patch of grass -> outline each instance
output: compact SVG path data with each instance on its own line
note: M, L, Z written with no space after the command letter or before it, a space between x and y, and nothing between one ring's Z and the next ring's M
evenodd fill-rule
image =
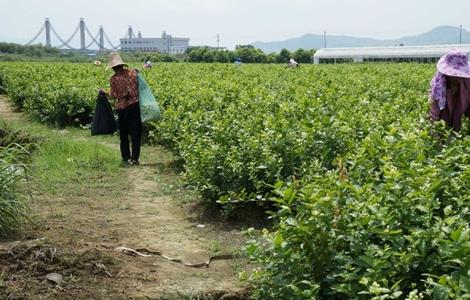
M107 190L118 184L118 180L112 181L120 174L120 158L118 152L97 142L86 140L71 140L66 138L56 137L42 144L40 148L34 156L33 163L33 169L35 177L42 189L53 194L61 193L74 194L81 194L98 189L102 188Z
M213 256L218 255L222 253L224 249L223 245L218 241L216 240L211 240L209 246L209 251L211 256Z
M0 274L0 288L4 288L6 285L6 276L4 272L2 271Z
M20 181L26 181L28 168L23 162L27 159L30 153L27 149L30 144L25 144L15 135L10 135L11 129L5 126L5 124L1 124L2 141L9 141L4 144L0 144L0 237L4 237L16 230L26 215L27 209L27 204L26 197L20 192L19 185ZM24 138L26 136L21 133Z

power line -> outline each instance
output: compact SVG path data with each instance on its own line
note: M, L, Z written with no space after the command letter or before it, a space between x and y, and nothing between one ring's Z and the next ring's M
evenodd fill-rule
M45 28L45 24L43 24L43 25L39 31L34 37L35 38L31 39L27 44L26 42L26 46L28 46L35 42L35 41L43 32Z
M114 46L105 32L103 30L103 34L106 40L112 48L114 50L116 50L122 45L120 44L116 46Z
M70 46L67 42L62 39L56 31L54 27L52 25L52 23L50 27L55 36L59 41L72 50L77 50L77 49Z
M99 31L98 34L95 38L89 29L86 25L85 23L85 30L88 35L92 40L91 45L94 43L99 47L100 46L98 41L97 40L97 39L99 35ZM90 46L86 47L87 48Z
M90 48L92 45L96 43L96 41L99 37L99 31L98 34L94 37L92 37L92 41L87 45L86 44L86 49Z
M69 43L70 43L71 40L75 37L78 32L80 28L80 25L77 26L77 27L70 37L63 44L57 47L57 48L61 48Z

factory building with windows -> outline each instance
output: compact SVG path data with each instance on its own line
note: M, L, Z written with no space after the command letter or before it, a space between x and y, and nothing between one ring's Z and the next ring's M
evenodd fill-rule
M179 38L173 37L164 31L161 38L144 38L139 31L137 38L133 34L130 28L130 32L127 37L120 39L122 51L131 51L154 52L158 52L168 54L184 54L189 46L189 38Z

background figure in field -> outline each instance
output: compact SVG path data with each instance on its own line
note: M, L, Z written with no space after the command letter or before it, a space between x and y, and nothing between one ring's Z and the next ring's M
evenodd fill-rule
M430 109L429 114L433 121L443 120L451 127L458 132L461 128L463 115L470 117L470 68L467 54L460 50L456 49L450 51L440 59L437 65L437 72L431 82L431 90L429 96Z
M111 89L109 94L111 98L116 99L116 109L118 114L118 118L120 135L120 147L122 160L126 163L139 164L139 160L141 144L142 125L141 120L139 102L139 96L137 78L137 70L129 69L120 57L119 53L116 52L111 54L108 68L112 68L115 73L110 80ZM132 148L132 152L130 151L129 136L131 137ZM100 92L104 92L102 89Z
M148 69L152 68L152 62L149 60L145 62L144 65L144 69Z
M297 62L292 58L291 58L286 66L286 68L297 68L299 66L298 62Z

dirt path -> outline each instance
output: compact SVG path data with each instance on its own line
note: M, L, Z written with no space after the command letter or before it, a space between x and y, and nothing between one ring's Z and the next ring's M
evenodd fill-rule
M15 110L11 103L12 102L9 102L6 96L2 95L0 95L0 120L13 121L19 120L21 115L21 113Z
M67 192L54 194L35 191L32 207L35 225L27 228L19 242L0 243L0 264L8 265L8 272L0 270L0 297L3 288L7 287L5 294L11 298L32 297L83 299L121 298L156 299L247 299L246 291L238 280L238 272L247 267L246 260L238 256L244 241L239 229L227 227L222 221L207 216L198 204L196 195L185 188L180 178L175 172L171 155L162 148L145 146L143 150L141 166L121 167L119 176L122 180L118 184L101 179L91 179L88 187L78 187L71 184ZM192 268L157 255L145 257L129 255L115 250L122 246L134 249L145 249L152 252L160 252L166 256L191 264L205 262L213 255L230 254L235 258L212 261L209 267ZM16 121L20 115L13 112L5 97L0 97L0 119ZM43 276L51 273L57 273L63 276L63 282L57 285ZM101 142L118 151L116 136L114 140L106 139ZM93 138L84 136L84 142ZM67 137L66 129L60 133Z

